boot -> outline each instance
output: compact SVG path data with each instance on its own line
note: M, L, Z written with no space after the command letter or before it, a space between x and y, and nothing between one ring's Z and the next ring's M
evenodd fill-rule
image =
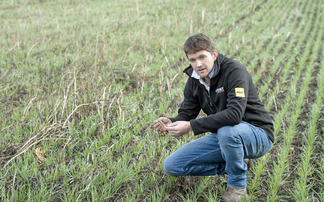
M220 198L222 202L237 202L241 200L248 195L246 193L246 188L242 189L237 189L233 187L230 186L229 185L224 193Z

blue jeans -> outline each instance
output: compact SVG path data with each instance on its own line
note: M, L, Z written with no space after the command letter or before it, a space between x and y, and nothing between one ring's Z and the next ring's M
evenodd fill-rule
M246 122L241 122L240 124L233 126L225 126L219 129L217 133L212 133L192 141L180 148L165 159L163 167L166 173L173 176L182 176L186 175L199 176L217 175L227 174L228 176L227 185L239 189L246 188L246 174L248 170L247 166L243 160L244 158L252 159L260 157L267 153L272 148L272 143L265 131Z

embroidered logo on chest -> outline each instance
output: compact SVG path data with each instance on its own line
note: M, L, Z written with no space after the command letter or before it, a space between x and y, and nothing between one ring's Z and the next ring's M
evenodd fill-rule
M224 92L224 88L222 87L218 88L214 91L218 94L219 93L220 93Z

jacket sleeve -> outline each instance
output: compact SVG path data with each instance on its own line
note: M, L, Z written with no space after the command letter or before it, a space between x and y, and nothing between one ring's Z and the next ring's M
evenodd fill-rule
M241 122L243 118L245 111L247 103L249 89L249 85L250 81L252 82L251 76L243 66L235 68L228 74L226 80L225 78L226 83L224 84L225 90L226 95L227 93L227 105L226 109L202 118L194 120L190 120L193 131L195 135L207 132L216 132L221 127L230 125L232 126L237 124Z
M179 111L178 109L178 114L175 118L171 118L169 119L173 122L178 121L189 121L196 118L198 115L201 109L201 107L197 98L193 96L193 94L192 89L193 91L192 85L194 85L192 81L191 83L190 80L192 78L189 78L185 86L184 93L184 99L180 106Z

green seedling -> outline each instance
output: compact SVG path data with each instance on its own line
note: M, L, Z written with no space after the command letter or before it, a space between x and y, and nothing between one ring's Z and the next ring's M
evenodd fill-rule
M163 123L159 118L158 122L165 127L166 127L165 123Z

